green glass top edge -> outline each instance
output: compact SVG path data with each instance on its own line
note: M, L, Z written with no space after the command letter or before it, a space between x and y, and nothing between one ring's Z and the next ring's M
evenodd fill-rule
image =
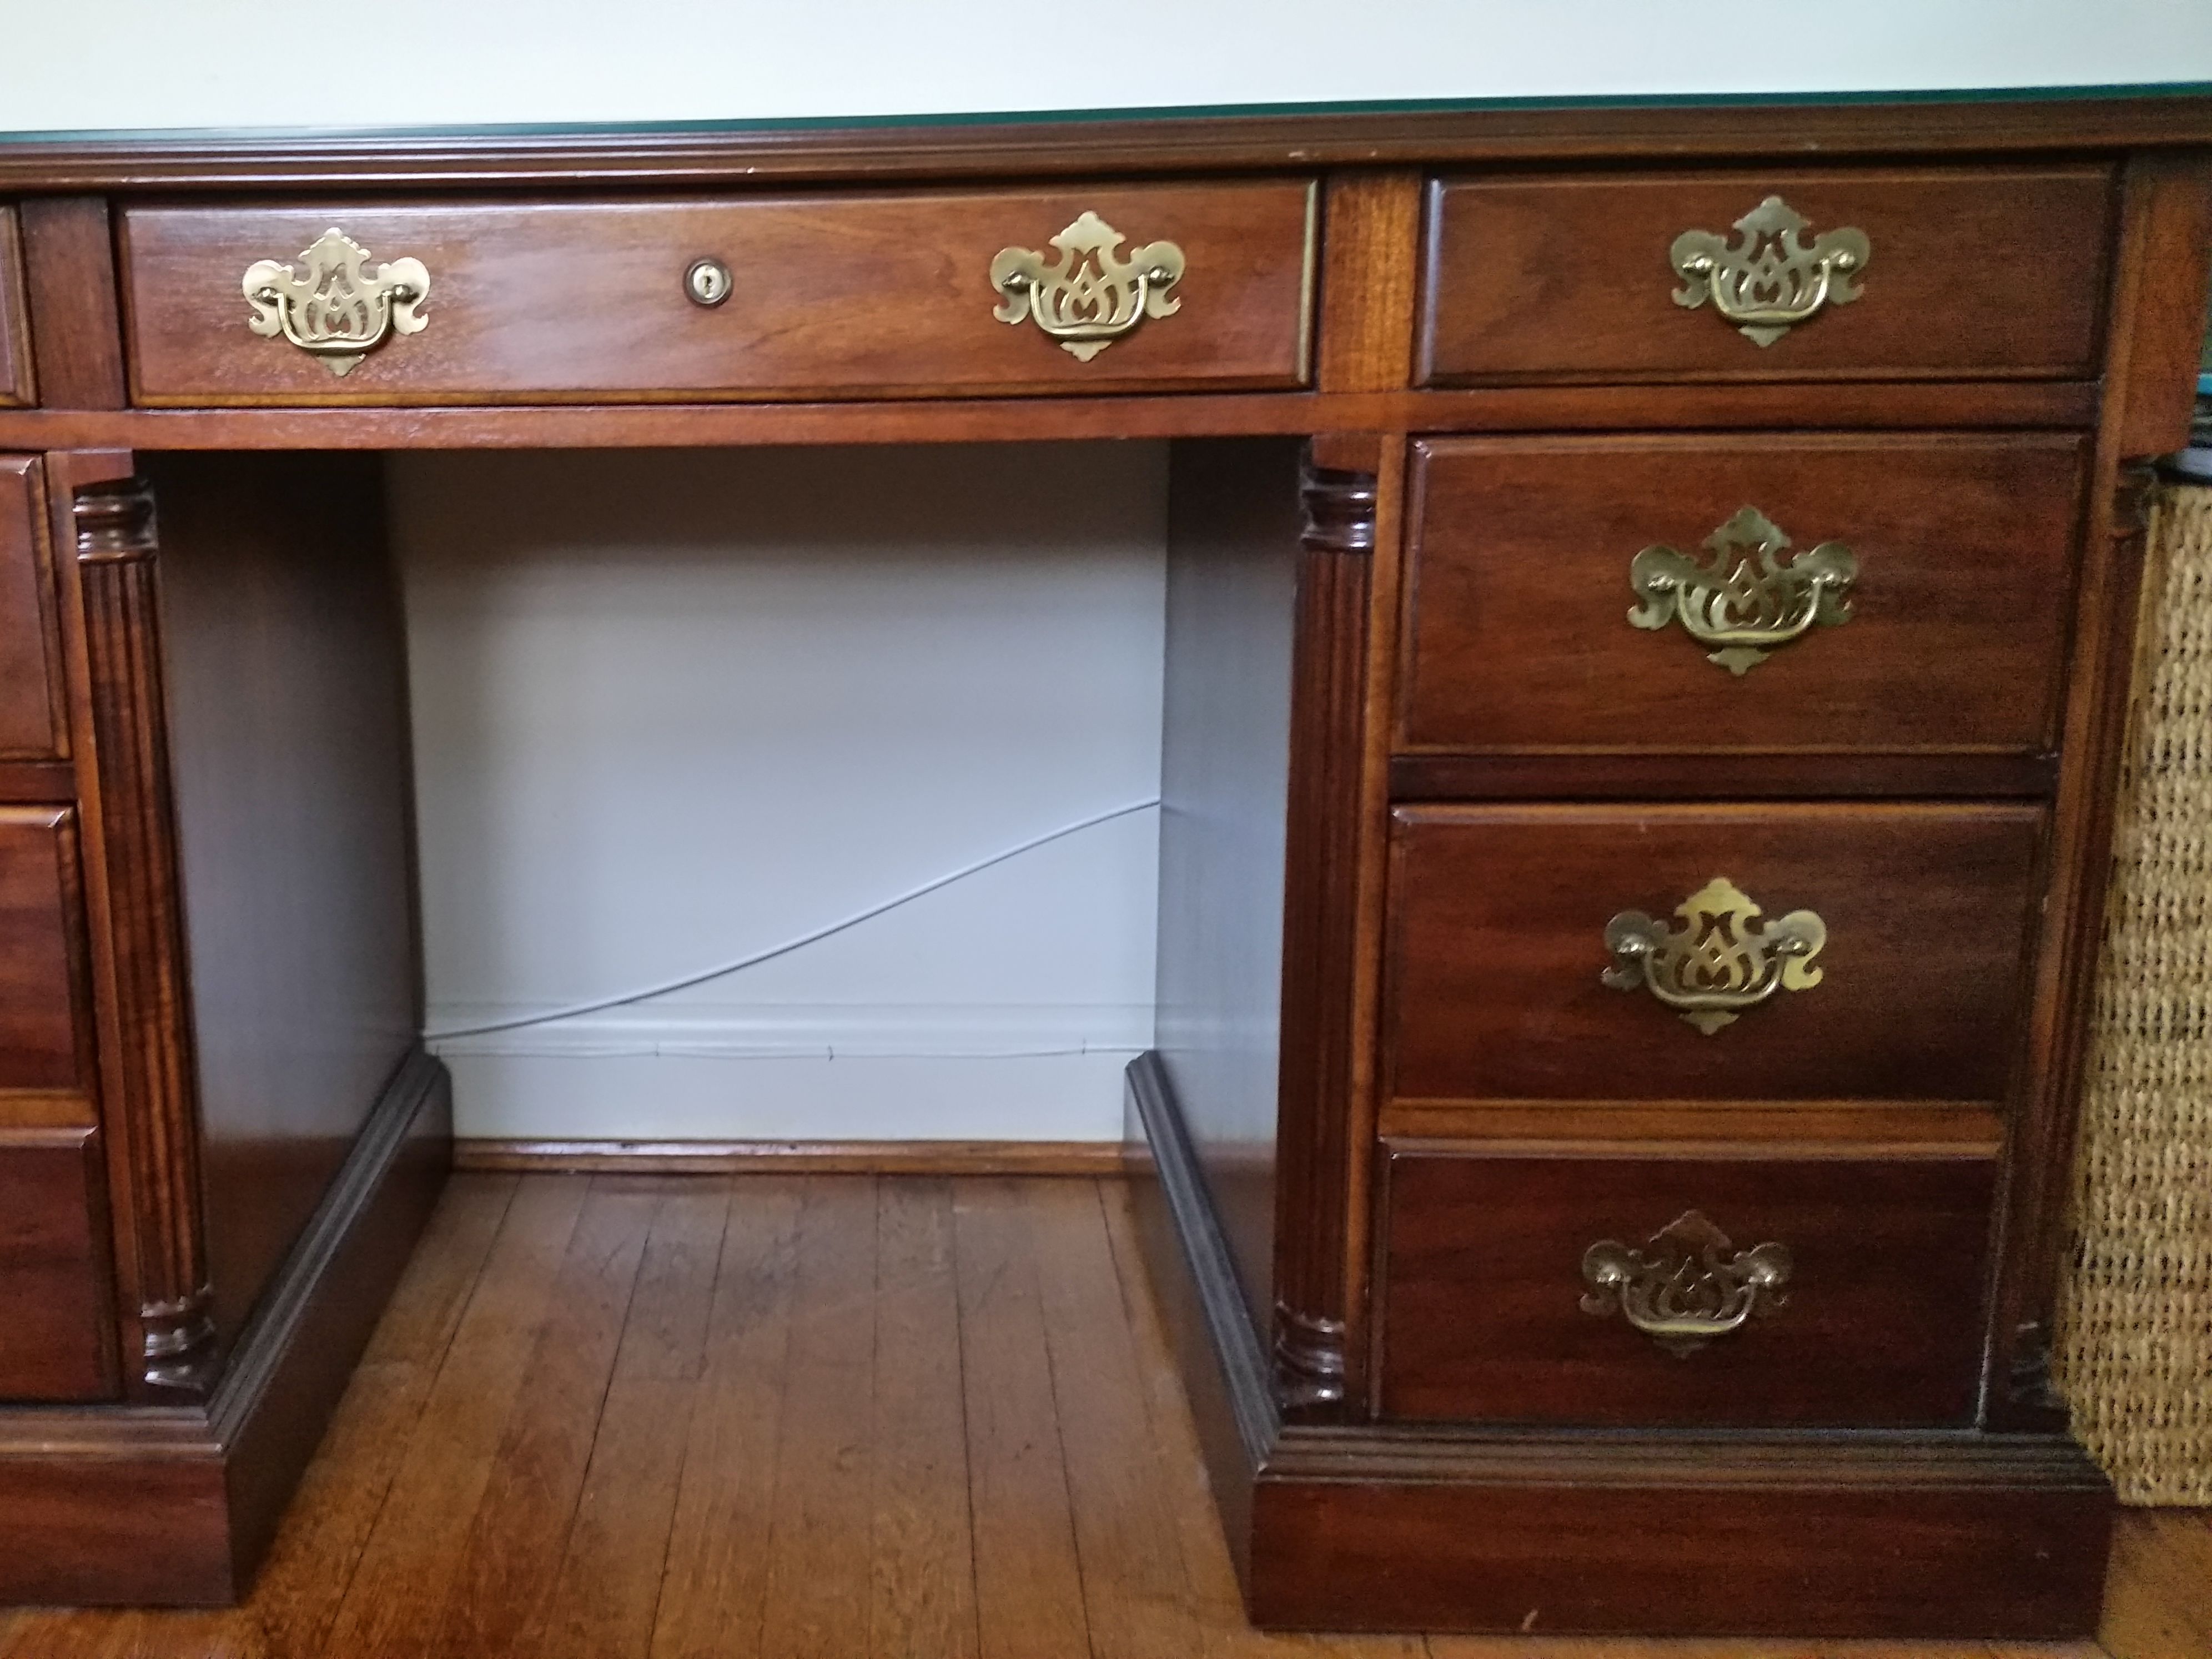
M0 131L0 143L216 143L319 140L388 140L742 135L754 133L1038 125L1058 123L1285 117L1341 114L1441 114L1501 111L1658 109L1738 106L1919 105L2212 97L2212 81L1964 88L1862 89L1820 92L1564 94L1467 98L1268 102L921 113L623 122L463 124L407 126L92 129Z

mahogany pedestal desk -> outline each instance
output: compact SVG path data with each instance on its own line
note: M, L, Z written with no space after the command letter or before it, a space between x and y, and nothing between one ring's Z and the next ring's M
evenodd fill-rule
M1278 1626L2031 1638L2087 1634L2097 1614L2111 1502L2046 1376L2069 1142L2135 632L2148 459L2184 441L2212 242L2212 99L2083 95L511 136L24 143L0 152L0 1596L36 1601L224 1601L245 1586L439 1186L450 1151L447 1081L422 1045L402 636L380 507L383 450L1148 437L1172 441L1158 1040L1128 1079L1152 1255L1254 1620Z

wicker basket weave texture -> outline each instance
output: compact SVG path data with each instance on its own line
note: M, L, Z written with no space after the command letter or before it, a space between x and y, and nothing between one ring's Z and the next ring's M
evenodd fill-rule
M2129 744L2121 781L2112 875L2093 1010L2074 1188L2075 1244L2061 1297L2054 1368L2080 1436L2130 1504L2212 1504L2212 489L2170 487L2160 491L2150 524L2149 594Z

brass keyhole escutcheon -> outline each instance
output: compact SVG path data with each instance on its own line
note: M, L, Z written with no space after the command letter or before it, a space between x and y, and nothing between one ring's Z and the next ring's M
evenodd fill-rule
M718 306L728 298L733 288L732 277L726 265L714 258L702 258L695 261L687 270L684 278L685 295L696 305L709 308Z

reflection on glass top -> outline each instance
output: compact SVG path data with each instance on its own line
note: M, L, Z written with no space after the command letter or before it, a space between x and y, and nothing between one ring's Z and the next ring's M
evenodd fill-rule
M1658 94L1354 100L1041 109L739 119L311 126L292 125L76 129L0 132L0 143L300 142L323 139L404 142L441 138L503 138L742 136L850 131L1014 126L1068 123L1129 123L1199 118L1255 118L1341 115L1443 115L1487 112L1925 105L2212 96L2212 82L2160 82L2142 83L1929 89Z

